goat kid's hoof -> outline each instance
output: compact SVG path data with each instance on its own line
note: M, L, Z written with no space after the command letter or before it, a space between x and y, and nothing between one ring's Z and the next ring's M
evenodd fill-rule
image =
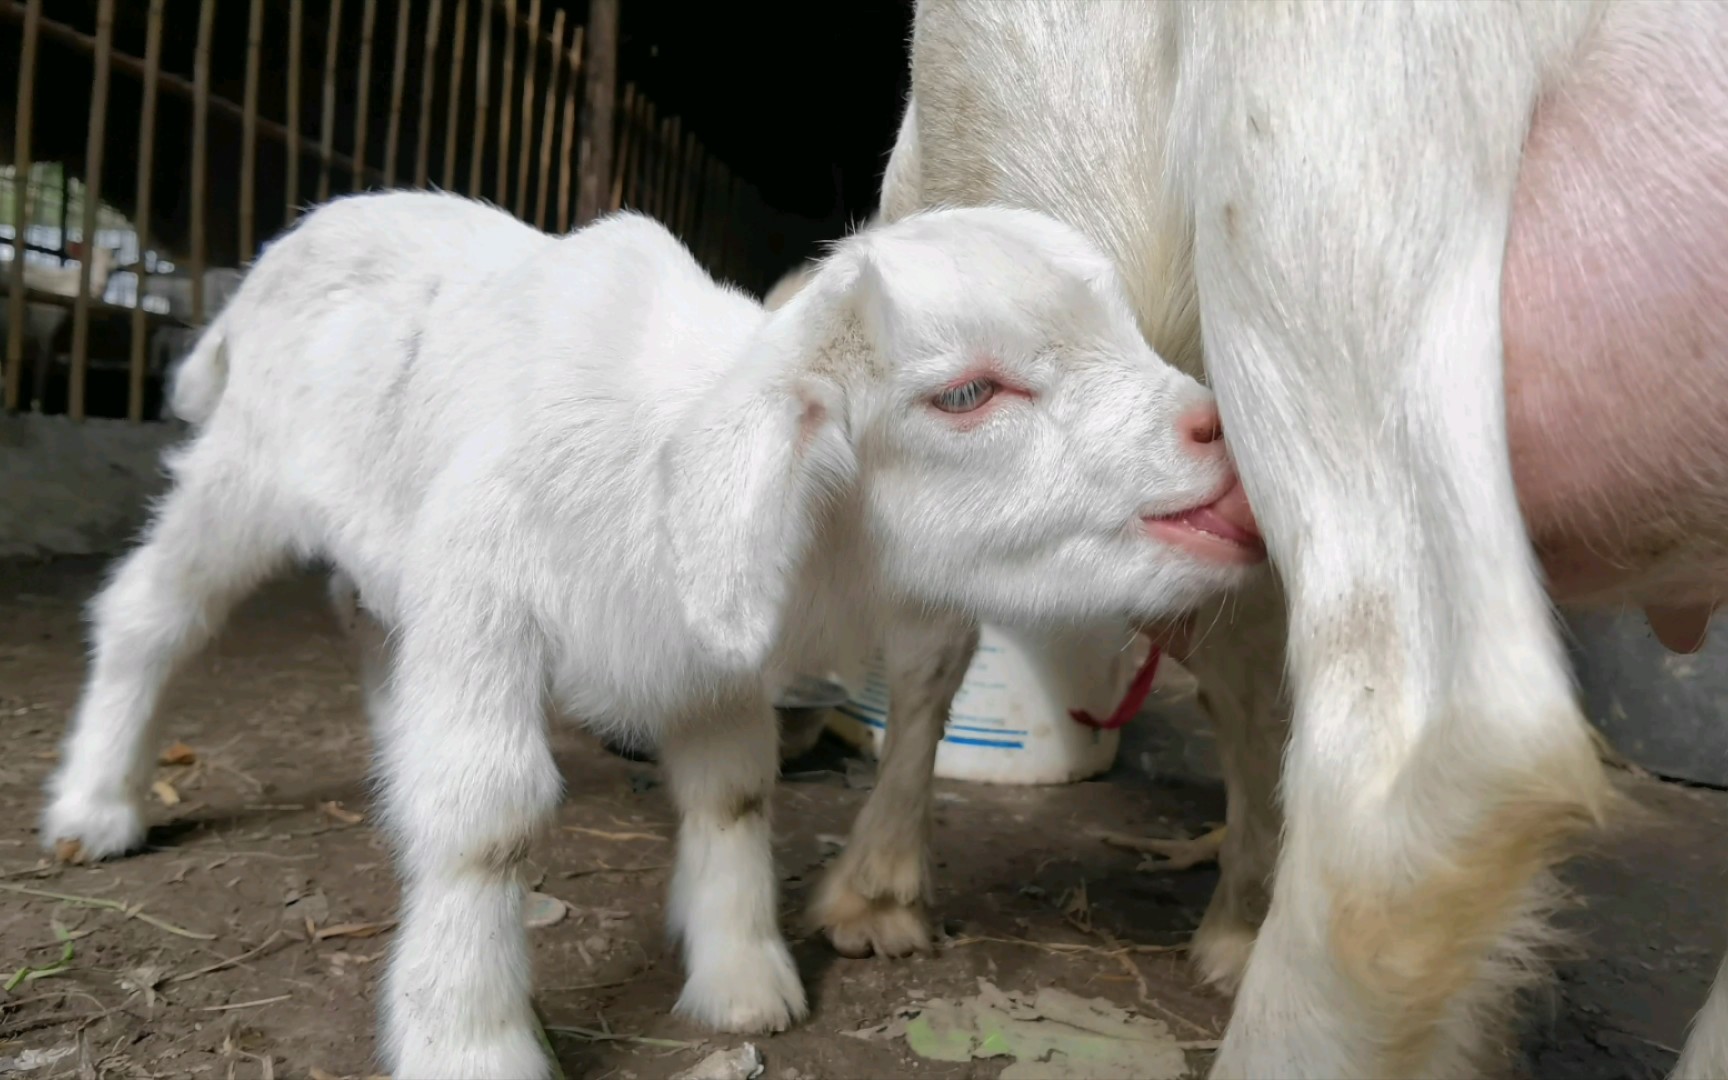
M404 1052L391 1075L396 1080L550 1080L553 1069L537 1039L531 1032L523 1039L491 1040L484 1045L470 1043L458 1045L452 1040L427 1045L413 1053Z
M1225 994L1233 996L1237 992L1251 957L1257 934L1256 929L1234 916L1214 916L1209 914L1195 934L1190 945L1190 955L1194 967L1204 982Z
M904 902L893 896L866 897L848 886L826 886L812 912L812 920L825 934L836 952L849 958L862 958L874 955L885 958L899 958L933 951L929 923L921 902Z
M56 798L45 815L40 833L44 848L53 854L57 861L65 863L86 863L122 855L143 845L147 829L144 808L140 802L123 799L95 798L68 795Z
M744 1034L764 1034L782 1031L806 1017L808 1011L804 989L785 943L777 941L739 950L728 956L716 957L691 974L673 1011L712 1030Z

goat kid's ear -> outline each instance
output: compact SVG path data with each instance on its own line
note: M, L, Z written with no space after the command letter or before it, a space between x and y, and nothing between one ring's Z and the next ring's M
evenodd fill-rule
M828 497L852 478L856 464L844 429L838 388L820 379L740 378L705 403L702 418L676 435L661 456L662 516L673 556L675 580L689 627L713 658L737 673L762 668L774 649L791 588Z
M937 290L952 288L947 279L930 268L911 260L901 260L889 271L873 256L860 257L857 273L850 290L850 308L856 318L855 326L861 331L861 336L854 336L851 343L852 350L884 356L894 356L903 353L902 342L910 331L908 320L914 317L910 309L900 302L900 297L938 296ZM860 363L868 363L869 357L860 355Z

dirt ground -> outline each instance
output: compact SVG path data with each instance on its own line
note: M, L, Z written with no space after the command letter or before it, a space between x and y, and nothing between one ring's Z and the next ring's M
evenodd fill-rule
M176 683L167 701L166 738L190 748L192 761L158 769L156 820L147 852L98 867L50 868L39 862L35 829L41 786L84 671L80 607L101 581L102 562L0 563L0 719L8 739L0 784L0 981L23 968L65 967L0 992L0 1072L48 1059L24 1077L324 1077L371 1073L375 1002L396 895L386 850L368 819L368 737L355 681L315 578L290 579L259 594ZM1162 1020L1189 1048L1192 1074L1201 1075L1226 1015L1225 1002L1195 986L1179 950L1201 915L1215 872L1143 873L1135 857L1090 837L1097 830L1193 836L1222 815L1222 790L1203 777L1151 776L1125 763L1101 781L1037 790L942 784L937 843L939 907L948 941L933 957L899 962L842 960L797 927L808 892L865 798L869 772L829 744L791 767L776 799L785 920L814 1005L812 1019L789 1033L757 1040L769 1080L837 1080L852 1077L997 1077L1006 1061L936 1062L915 1055L903 1039L854 1037L931 998L977 995L981 977L1010 992L1056 986ZM571 729L556 742L569 787L554 830L533 854L536 888L570 905L563 921L532 932L540 1007L551 1030L554 1046L571 1077L666 1078L740 1039L711 1036L667 1015L681 980L660 928L670 848L670 809L653 765L625 761ZM1578 939L1551 992L1527 1006L1527 1070L1540 1077L1657 1077L1666 1072L1715 967L1728 892L1728 795L1625 777L1629 791L1653 813L1653 825L1610 838L1567 873L1582 903L1567 918Z

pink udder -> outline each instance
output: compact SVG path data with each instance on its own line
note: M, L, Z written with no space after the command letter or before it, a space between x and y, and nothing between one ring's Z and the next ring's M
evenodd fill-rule
M1614 6L1573 74L1539 105L1526 148L1505 264L1503 316L1511 460L1524 513L1559 600L1631 599L1674 606L1714 603L1728 584L1728 59L1728 5L1627 5Z

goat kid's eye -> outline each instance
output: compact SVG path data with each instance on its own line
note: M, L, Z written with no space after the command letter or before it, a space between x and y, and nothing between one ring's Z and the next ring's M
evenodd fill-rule
M993 398L999 389L999 385L992 379L981 377L938 393L930 401L940 411L955 414L969 413L979 408Z

